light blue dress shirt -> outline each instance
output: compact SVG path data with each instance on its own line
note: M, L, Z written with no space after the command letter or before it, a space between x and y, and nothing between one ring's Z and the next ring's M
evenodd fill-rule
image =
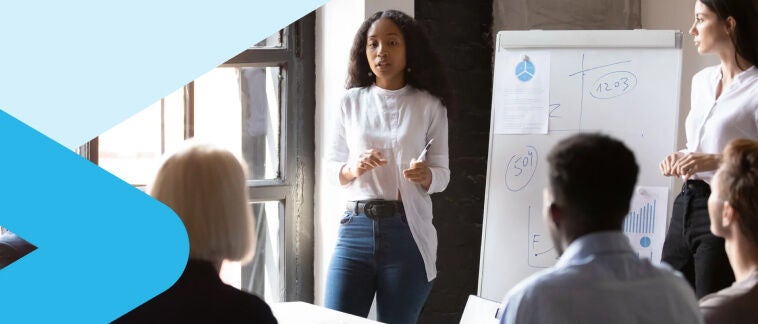
M584 235L571 243L554 267L534 274L514 287L506 296L500 323L691 323L703 323L694 293L686 281L666 265L654 265L648 260L639 258L630 245L627 237L621 231L606 231Z

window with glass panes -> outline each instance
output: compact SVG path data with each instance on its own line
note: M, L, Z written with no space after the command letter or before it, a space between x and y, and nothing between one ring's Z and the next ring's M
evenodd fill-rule
M256 217L256 256L246 264L224 262L220 276L227 283L260 296L268 302L291 301L297 300L313 302L313 234L314 124L314 17L312 13L255 45L167 96L80 148L79 152L110 172L138 188L145 188L151 181L159 165L163 154L175 150L185 139L196 138L228 149L244 159L247 165L251 207Z

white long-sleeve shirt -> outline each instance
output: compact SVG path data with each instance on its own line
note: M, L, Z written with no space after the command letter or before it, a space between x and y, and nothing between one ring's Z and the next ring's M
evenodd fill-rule
M758 69L753 66L735 76L733 81L726 89L722 89L721 95L716 100L716 90L722 77L720 65L705 68L696 74L692 80L691 109L686 119L685 126L687 141L686 148L681 152L686 153L697 152L715 154L719 154L731 140L741 138L758 140ZM695 178L710 182L715 171L698 172Z
M410 229L424 262L429 282L436 277L436 266L437 234L432 222L432 205L430 194L443 191L449 183L448 122L445 108L438 99L427 92L416 89L409 85L397 90L388 90L373 86L349 89L343 98L340 111L331 130L332 134L327 151L327 165L330 179L339 184L340 172L345 165L353 165L366 150L373 149L380 151L389 164L371 170L343 186L348 192L348 201L373 199L399 200L401 196ZM427 191L419 185L412 183L403 177L402 170L409 168L411 160L417 158L430 139L434 140L426 155L426 162L432 173L432 182Z

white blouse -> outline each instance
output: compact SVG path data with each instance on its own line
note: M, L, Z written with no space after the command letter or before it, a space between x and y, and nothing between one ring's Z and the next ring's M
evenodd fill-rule
M330 179L339 185L339 175L345 164L354 165L362 153L370 149L378 150L389 163L384 166L375 168L343 186L348 192L348 199L352 201L372 199L399 200L398 192L402 198L409 227L425 264L428 281L433 280L436 276L437 233L432 223L432 205L430 194L443 191L449 183L448 123L446 109L437 98L425 91L416 89L409 85L397 90L387 90L374 86L349 89L343 98L339 115L335 122L327 152L327 166ZM401 171L410 167L410 161L418 157L429 139L434 140L426 155L426 162L432 173L432 181L428 191L404 178Z
M722 76L720 65L705 68L696 74L692 80L691 109L686 119L685 127L687 140L686 148L681 152L686 153L697 152L715 154L719 154L731 140L742 138L758 140L758 69L754 66L736 75L733 81L727 88L723 89L719 99L715 98L716 90ZM700 179L710 183L715 171L698 172L694 178Z

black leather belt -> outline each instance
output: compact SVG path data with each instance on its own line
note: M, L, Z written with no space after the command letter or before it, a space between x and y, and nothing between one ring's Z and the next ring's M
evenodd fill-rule
M375 219L389 218L394 216L399 211L404 211L402 201L376 200L366 200L364 201L348 201L347 206L347 211L353 211L356 215L365 213L368 218Z
M709 196L711 192L711 189L709 184L701 180L687 180L682 187L683 192L689 191L694 194Z

